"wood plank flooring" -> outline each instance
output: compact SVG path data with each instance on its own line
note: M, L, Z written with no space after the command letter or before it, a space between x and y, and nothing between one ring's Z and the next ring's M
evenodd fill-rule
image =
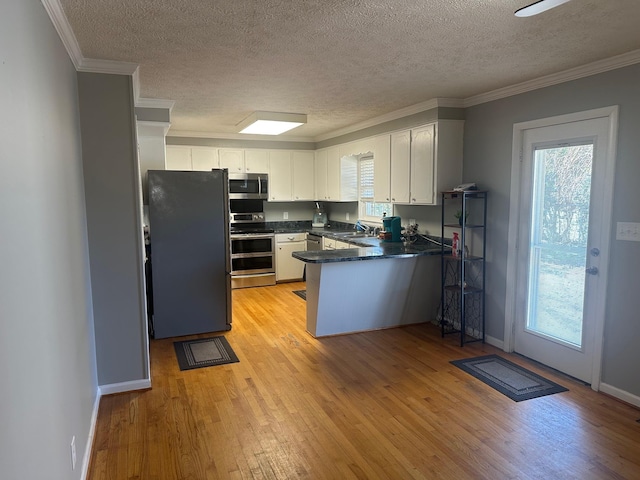
M505 357L571 389L567 392L516 403L450 364L449 360L502 352L488 345L473 344L460 348L453 337L441 339L437 327L427 324L316 340L305 332L305 302L291 292L305 287L303 282L233 291L233 329L224 333L241 362L180 372L171 339L151 341L152 390L107 396L101 399L89 475L91 480L160 479L548 479L640 479L640 411L513 354Z

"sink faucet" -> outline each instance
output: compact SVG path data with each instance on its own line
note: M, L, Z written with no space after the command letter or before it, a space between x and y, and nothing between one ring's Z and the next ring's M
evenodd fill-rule
M362 231L366 234L369 234L371 231L372 230L370 226L361 223L359 219L355 225L355 230L358 231Z

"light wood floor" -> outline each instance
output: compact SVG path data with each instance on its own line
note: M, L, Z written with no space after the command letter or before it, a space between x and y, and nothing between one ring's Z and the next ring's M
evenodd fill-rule
M449 360L501 352L487 345L473 344L460 348L452 337L441 339L435 326L422 325L315 340L305 332L305 302L290 291L304 288L303 282L233 291L234 327L225 335L241 362L181 372L176 361L171 339L151 341L152 390L102 397L89 475L89 480L151 479L439 479L640 479L640 411L514 355L508 358L569 388L568 392L516 403L450 364Z

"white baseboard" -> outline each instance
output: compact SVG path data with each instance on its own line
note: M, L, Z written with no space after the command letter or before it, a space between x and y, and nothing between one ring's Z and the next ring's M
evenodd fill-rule
M92 413L89 432L85 450L82 463L82 467L81 480L87 480L88 471L91 457L92 448L95 436L95 432L100 401L101 396L100 392L100 388L98 387Z
M99 386L100 395L107 395L111 394L120 393L151 388L151 379L143 379L139 380L117 383L104 385Z
M487 335L485 335L485 342L502 350L504 350L504 341L500 339Z
M640 397L605 383L600 383L599 391L603 392L627 403L640 408Z

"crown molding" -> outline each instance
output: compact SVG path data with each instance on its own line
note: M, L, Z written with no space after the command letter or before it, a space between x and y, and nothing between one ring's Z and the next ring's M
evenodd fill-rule
M384 123L402 118L425 111L440 107L444 107L463 108L463 100L450 98L436 98L397 110L374 118L315 137L315 141L319 142L351 133Z
M155 137L160 135L166 137L168 131L172 123L166 122L140 121L137 121L138 132L139 136L150 136Z
M83 59L80 65L77 69L80 72L112 74L123 75L134 75L134 74L138 68L138 64L127 62L86 58Z
M595 62L538 78L470 97L466 98L463 102L464 108L489 102L550 86L598 74L639 63L640 63L640 49Z
M194 131L171 130L166 136L173 137L179 137L183 138L187 137L196 138L219 139L232 140L246 140L272 142L294 142L315 143L315 139L312 137L298 137L288 136L284 137L280 135L259 135L232 133L221 133Z
M65 47L72 62L77 70L81 64L83 59L82 53L76 38L61 5L58 0L41 0L41 1L51 20L62 42Z
M150 108L167 109L171 112L176 101L163 99L145 98L138 98L135 103L135 106L141 108Z
M41 1L51 20L69 56L77 71L84 72L129 75L133 75L139 66L135 63L85 58L82 53L74 33L59 0L41 0Z

